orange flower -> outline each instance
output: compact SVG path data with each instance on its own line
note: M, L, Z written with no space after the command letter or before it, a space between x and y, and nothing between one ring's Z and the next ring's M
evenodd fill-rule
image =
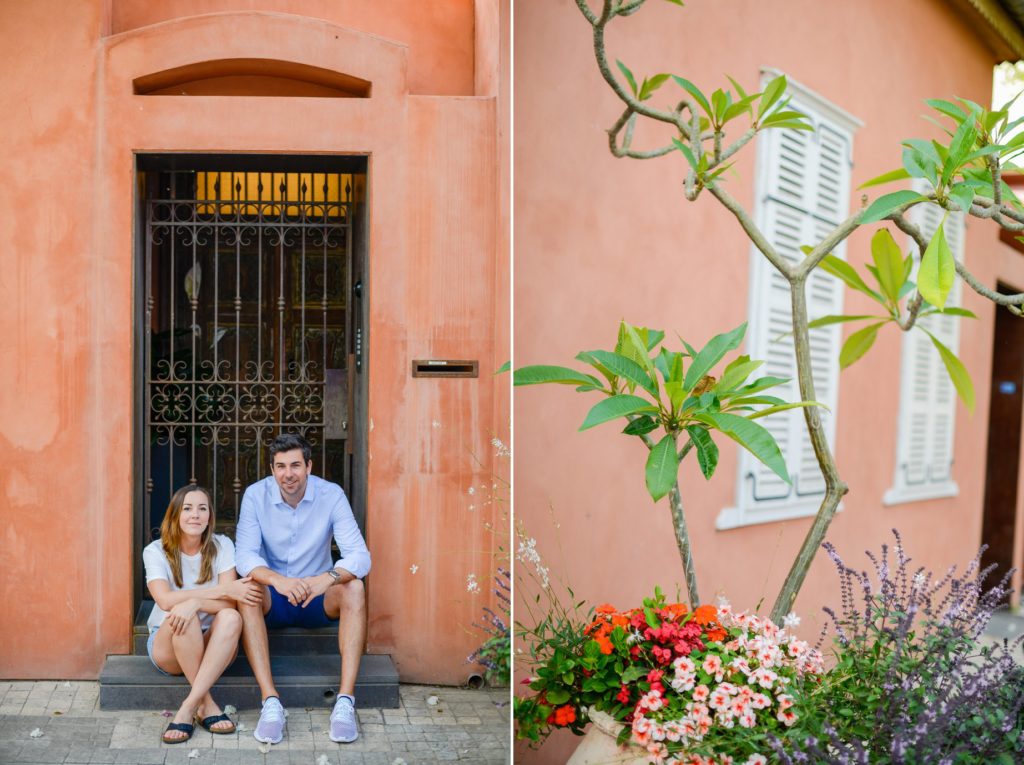
M594 637L594 639L599 645L601 653L607 655L612 653L614 649L612 642L603 634L599 634Z
M599 606L595 609L597 614L612 614L616 613L615 607L609 604L604 604Z
M663 611L669 613L674 619L684 615L689 611L686 605L682 603L676 603L664 606Z
M613 627L620 627L626 629L629 625L629 620L625 615L617 614L612 617L612 623Z
M694 610L693 615L698 624L705 626L717 622L717 610L714 606L708 605L701 605Z
M705 630L704 638L710 642L721 642L728 634L723 628L717 626Z
M575 721L576 717L575 708L569 704L564 705L564 706L556 708L553 714L554 719L553 721L555 725L564 727Z

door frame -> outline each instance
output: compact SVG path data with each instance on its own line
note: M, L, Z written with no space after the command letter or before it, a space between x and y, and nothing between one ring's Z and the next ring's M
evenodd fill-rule
M349 301L353 325L360 336L355 372L351 478L353 484L349 497L357 522L366 537L369 430L369 320L370 288L369 279L370 183L370 154L287 154L279 152L254 153L134 151L133 155L132 338L132 402L131 445L132 485L131 489L133 588L131 619L134 623L146 593L142 551L148 543L144 521L145 495L144 477L145 421L145 312L146 202L145 173L163 170L194 170L251 171L254 162L267 171L310 172L346 172L365 175L365 201L355 204L350 255ZM359 291L352 288L359 282Z

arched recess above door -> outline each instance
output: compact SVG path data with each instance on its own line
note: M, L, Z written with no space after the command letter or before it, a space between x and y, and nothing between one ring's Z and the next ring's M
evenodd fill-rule
M295 62L261 58L240 59L219 59L193 63L138 77L133 80L133 92L138 95L194 96L199 95L286 97L368 98L371 94L371 82L339 72Z
M208 14L171 20L105 38L107 80L118 89L122 86L137 95L172 95L361 98L401 97L406 94L407 46L318 19L279 13L248 11Z

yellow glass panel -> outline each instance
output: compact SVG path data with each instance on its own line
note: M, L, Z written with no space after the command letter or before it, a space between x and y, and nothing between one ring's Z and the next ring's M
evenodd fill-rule
M245 215L255 216L262 210L263 217L276 217L282 214L281 202L294 203L284 205L284 216L299 217L303 205L308 217L320 217L326 213L329 218L344 215L343 203L360 200L365 196L365 177L361 175L330 173L288 173L196 172L196 195L199 213L205 215L217 213L223 216Z

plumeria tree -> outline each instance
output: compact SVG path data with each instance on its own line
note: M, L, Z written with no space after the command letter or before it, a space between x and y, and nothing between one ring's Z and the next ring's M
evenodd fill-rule
M929 237L908 213L916 206L933 203L947 213L962 213L1014 232L1024 231L1024 206L1002 178L1024 148L1024 133L1012 134L1021 121L1009 119L1009 104L993 111L966 99L927 101L946 135L943 140L908 139L902 143L902 166L867 183L865 187L911 181L915 185L868 199L817 242L806 242L803 261L791 262L776 249L752 216L728 190L724 173L740 152L763 130L814 130L806 116L790 106L785 76L777 77L756 93L728 77L729 87L702 88L682 75L664 72L641 76L623 62L610 59L606 47L606 29L619 19L640 11L647 0L575 0L583 19L592 28L594 60L604 80L623 106L608 130L609 150L616 157L648 161L681 153L688 165L682 191L686 201L700 203L708 196L729 211L755 247L789 284L799 401L756 400L755 391L742 389L756 362L742 356L727 367L720 380L709 377L713 364L739 345L733 332L717 337L704 350L662 351L660 334L624 324L614 352L585 352L576 358L597 371L597 376L560 367L534 367L517 371L516 384L561 383L608 396L590 411L585 426L622 416L629 420L625 433L641 438L650 450L646 482L655 500L667 493L692 605L700 603L676 471L681 458L694 449L707 477L710 455L718 455L711 435L718 433L732 437L770 467L778 447L753 420L784 407L803 406L807 431L826 486L821 504L772 608L771 618L778 624L790 611L847 487L828 444L812 376L809 330L831 323L864 322L840 348L840 367L848 367L869 351L881 330L929 331L918 322L929 315L973 316L966 310L946 305L956 278L1003 309L1024 316L1024 294L1004 294L986 287L952 254L945 235L946 217ZM814 269L822 269L879 305L872 315L808 317L807 284ZM863 275L832 252L861 227L875 228L871 246L872 262ZM974 409L974 390L964 365L936 336L928 334L965 406ZM667 144L651 147L634 146L634 133L641 120L668 125L674 135ZM893 225L913 239L912 251L904 253L886 226ZM732 388L723 381L742 369L747 373Z

